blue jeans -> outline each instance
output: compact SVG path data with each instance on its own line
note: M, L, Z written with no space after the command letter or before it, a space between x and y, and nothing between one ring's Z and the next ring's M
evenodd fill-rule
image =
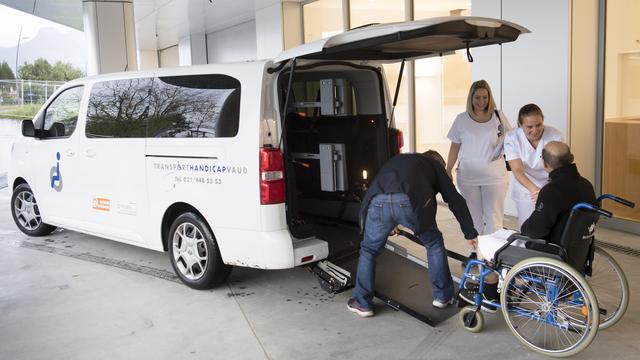
M398 224L414 230L416 221L408 196L402 193L382 194L374 196L369 205L364 232L364 238L360 246L360 254L357 271L355 287L352 295L361 306L371 308L374 293L376 262L376 256L384 246L391 230ZM433 227L423 233L417 235L427 249L427 254L430 278L432 285L432 298L442 301L450 300L453 296L453 285L442 235L434 221Z

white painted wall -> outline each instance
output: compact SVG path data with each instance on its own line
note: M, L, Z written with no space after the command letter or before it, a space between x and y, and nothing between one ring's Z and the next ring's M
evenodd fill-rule
M217 32L207 34L207 50L209 63L219 63L243 61L248 60L252 60L257 58L256 47L256 21L252 20Z
M279 54L283 49L284 45L283 38L283 14L282 5L280 3L256 10L256 26L257 52L257 58L262 59L267 59L272 58Z

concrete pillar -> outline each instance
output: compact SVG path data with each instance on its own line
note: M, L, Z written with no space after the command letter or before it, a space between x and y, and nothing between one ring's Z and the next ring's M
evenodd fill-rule
M83 16L84 30L87 41L88 56L87 75L92 75L113 72L137 70L135 35L135 23L133 9L133 0L83 0Z
M185 66L201 64L207 64L207 52L206 35L202 34L191 34L191 35L180 38L178 43L179 57L179 66Z

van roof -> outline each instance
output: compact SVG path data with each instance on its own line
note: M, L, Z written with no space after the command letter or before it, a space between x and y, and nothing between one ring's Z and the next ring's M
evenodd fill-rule
M235 72L245 70L248 68L264 68L269 61L265 60L254 60L250 61L227 63L208 64L152 69L100 74L73 80L67 84L72 85L88 82L103 81L122 79L146 77L154 77L171 76L203 74L224 73L224 71L233 71Z

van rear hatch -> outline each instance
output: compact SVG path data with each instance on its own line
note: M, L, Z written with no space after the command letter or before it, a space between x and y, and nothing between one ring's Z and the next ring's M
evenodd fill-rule
M393 62L405 59L415 59L443 55L456 50L499 44L515 41L520 34L530 32L526 28L507 21L488 18L467 16L458 17L441 17L408 22L401 22L373 25L352 30L284 51L273 61L277 63L294 58L303 59L326 60L373 60L389 62Z

